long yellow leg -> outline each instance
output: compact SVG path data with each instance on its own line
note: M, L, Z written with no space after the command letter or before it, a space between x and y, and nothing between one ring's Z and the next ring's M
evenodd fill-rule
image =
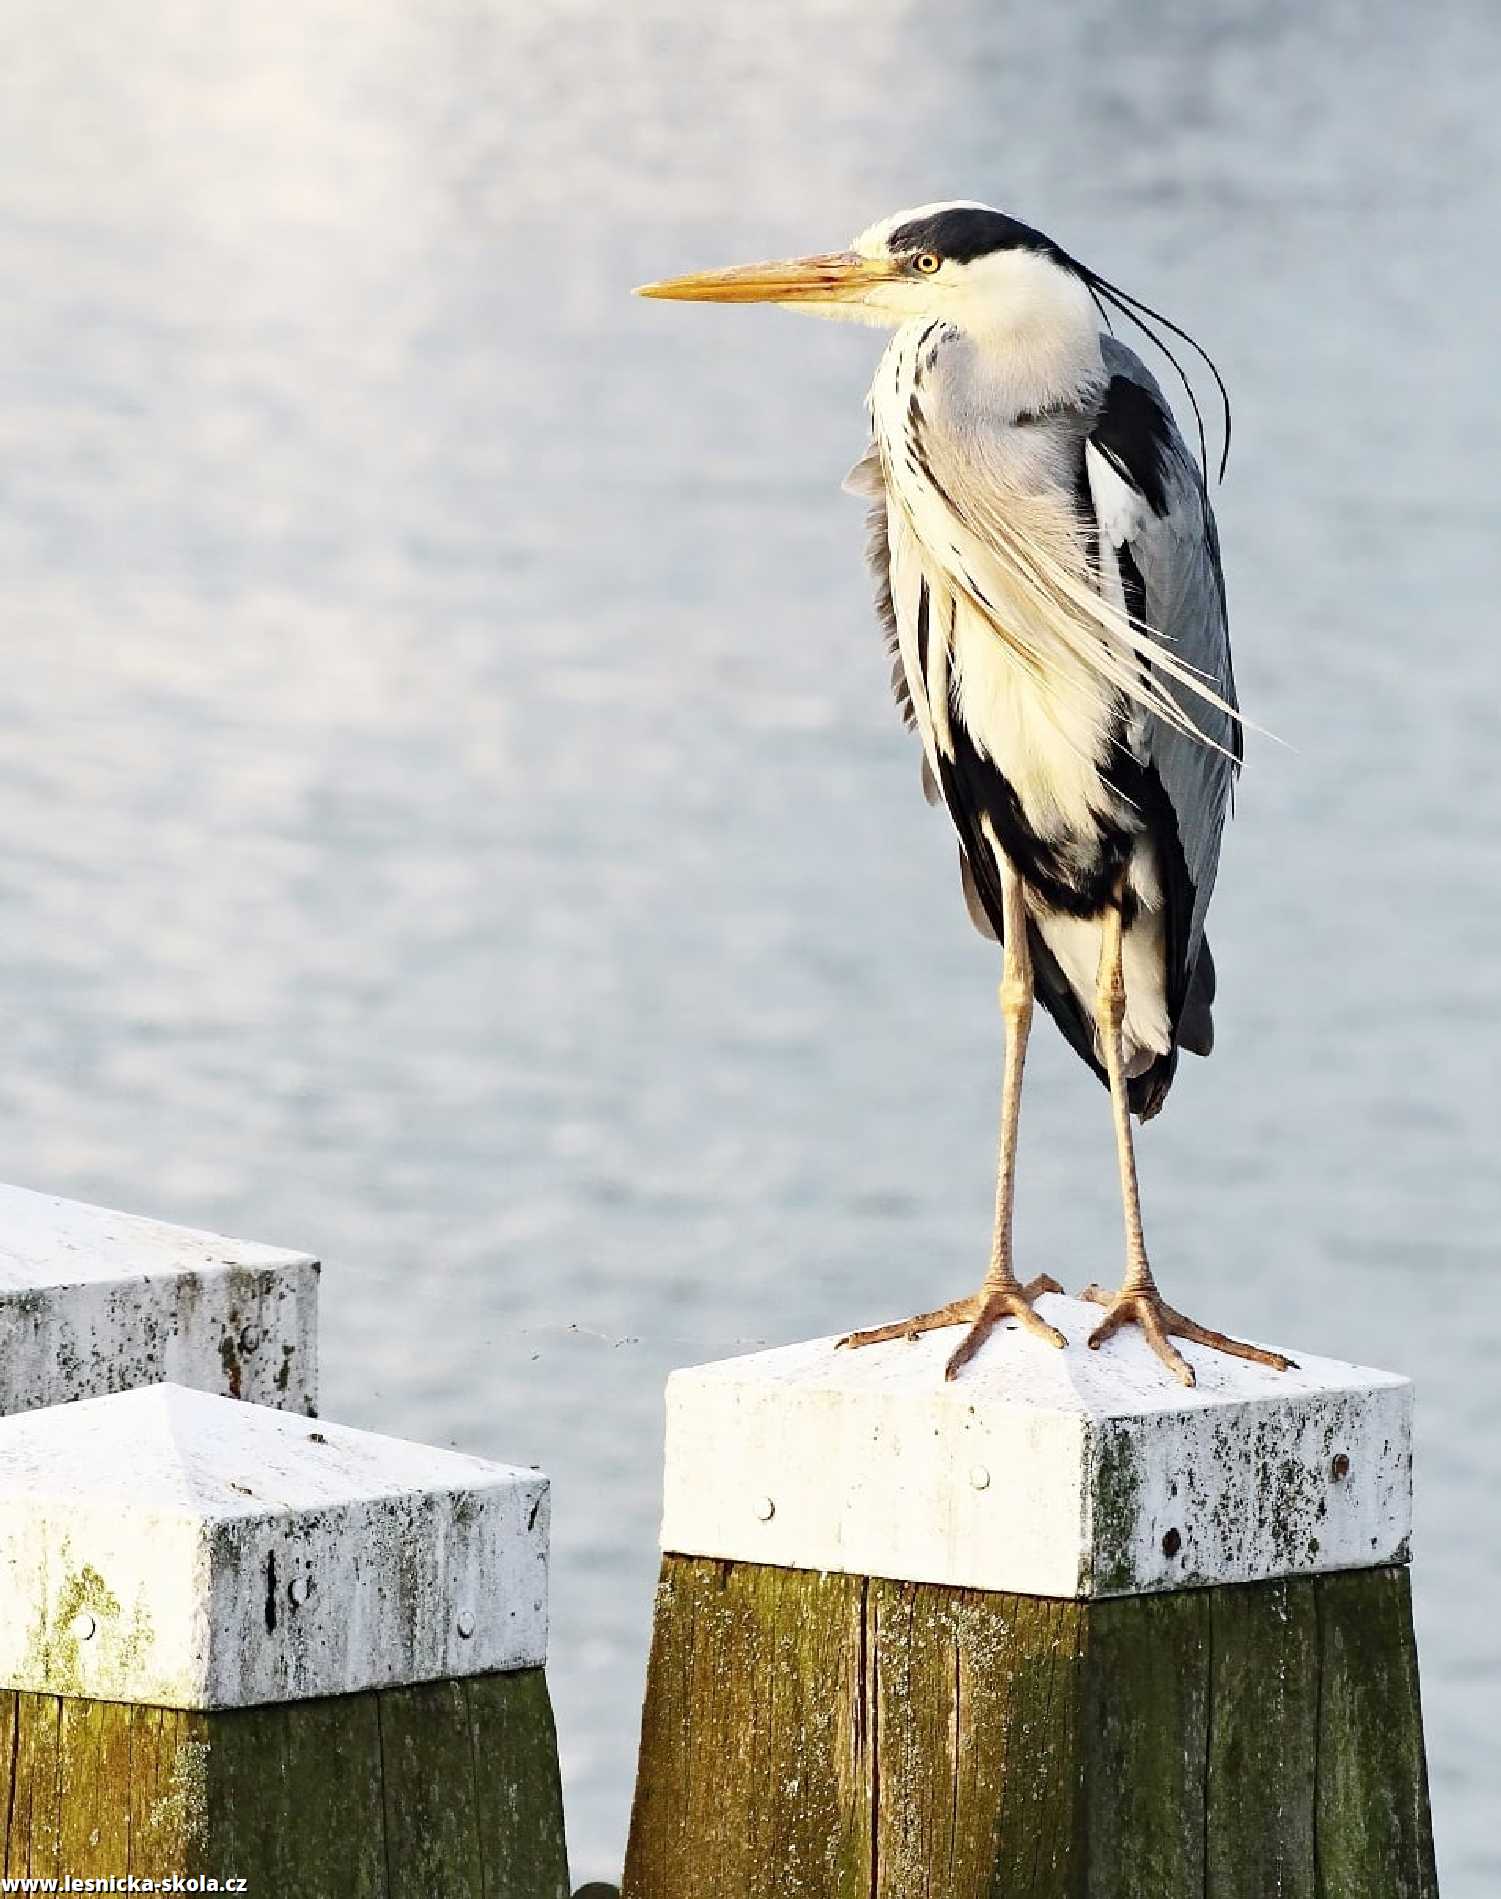
M1123 967L1123 923L1120 901L1124 891L1124 877L1115 900L1106 912L1097 988L1096 1021L1109 1082L1117 1149L1126 1245L1126 1270L1120 1289L1113 1295L1092 1284L1082 1296L1109 1308L1105 1317L1090 1337L1089 1346L1095 1350L1126 1323L1140 1324L1152 1348L1167 1367L1187 1386L1195 1385L1195 1371L1169 1341L1174 1335L1284 1371L1292 1362L1280 1355L1236 1340L1198 1325L1166 1304L1156 1286L1145 1245L1124 1065L1122 1028L1126 1001Z
M1028 921L1021 882L1007 860L1001 859L1004 906L1004 961L999 997L1004 1026L1003 1074L991 1259L982 1290L1016 1290L1013 1242L1016 1162L1024 1066L1034 1009L1034 981L1028 936Z
M1155 1289L1145 1244L1124 1064L1122 1028L1126 1009L1123 963L1123 920L1119 901L1106 911L1097 986L1096 1017L1109 1080L1124 1220L1127 1262L1122 1291L1143 1292Z
M1016 1157L1023 1071L1033 1011L1033 976L1028 941L1028 922L1021 881L1007 859L1000 857L1004 904L1004 960L1000 999L1005 1031L1005 1045L995 1206L990 1262L979 1292L901 1323L850 1334L840 1343L856 1347L968 1322L971 1329L947 1362L946 1377L953 1378L999 1323L1010 1317L1057 1347L1065 1344L1064 1336L1033 1312L1031 1303L1042 1291L1061 1292L1059 1284L1044 1274L1022 1285L1015 1275L1013 1244Z

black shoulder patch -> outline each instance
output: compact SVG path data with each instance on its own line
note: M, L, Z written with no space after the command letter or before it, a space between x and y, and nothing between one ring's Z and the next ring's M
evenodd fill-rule
M1091 439L1118 471L1140 491L1158 518L1167 512L1166 474L1168 462L1174 452L1175 431L1172 421L1149 391L1131 378L1118 375L1111 377Z
M891 231L888 241L891 252L931 250L943 258L965 264L984 254L1010 249L1029 249L1065 261L1057 246L1041 232L999 211L977 206L953 206L907 223Z

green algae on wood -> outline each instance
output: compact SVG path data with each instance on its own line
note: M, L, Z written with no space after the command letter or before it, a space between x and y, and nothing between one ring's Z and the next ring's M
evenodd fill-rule
M11 1691L0 1693L0 1757L11 1761L9 1796L0 1802L0 1867L9 1875L86 1878L110 1875L244 1877L249 1891L298 1899L429 1899L566 1899L568 1888L553 1721L541 1669L298 1702L221 1711L184 1711Z
M1094 1607L1088 1615L1084 1677L1086 1888L1092 1899L1167 1899L1168 1894L1201 1894L1205 1885L1206 1797L1205 1764L1209 1725L1210 1592L1194 1592L1111 1599Z
M477 1805L476 1818L487 1899L567 1899L566 1856L554 1717L542 1669L468 1678L463 1684L473 1752L476 1759L507 1762L506 1775Z
M1431 1899L1435 1892L1407 1575L1401 1567L1087 1602L1013 1595L668 1555L659 1588L623 1899L1169 1899Z
M1320 1874L1319 1899L1378 1892L1382 1899L1436 1899L1437 1889L1408 1572L1389 1567L1332 1576L1316 1596L1322 1665L1318 1726L1317 1860Z
M1322 1666L1319 1646L1317 1596L1336 1582L1297 1578L1264 1584L1259 1591L1236 1589L1211 1592L1207 1805L1218 1821L1206 1839L1206 1890L1217 1899L1318 1899L1314 1835L1318 1771L1318 1714Z
M872 1741L868 1700L868 1662L860 1638L867 1621L860 1579L689 1559L665 1563L657 1603L658 1642L646 1706L631 1848L637 1866L651 1866L649 1890L681 1899L758 1899L758 1895L826 1893L852 1899L869 1891L871 1812L854 1790L868 1775L866 1756ZM746 1789L780 1787L781 1798L746 1800Z

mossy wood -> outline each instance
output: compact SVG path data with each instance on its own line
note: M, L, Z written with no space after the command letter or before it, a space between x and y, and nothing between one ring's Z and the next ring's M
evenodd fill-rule
M660 1584L623 1899L1151 1899L1432 1899L1436 1888L1407 1573L1402 1566L1096 1602L994 1593L668 1555Z
M0 1757L12 1762L0 1865L11 1876L202 1875L244 1878L249 1893L319 1899L566 1899L568 1884L553 1721L543 1672L536 1669L279 1705L201 1713L16 1692L0 1692Z

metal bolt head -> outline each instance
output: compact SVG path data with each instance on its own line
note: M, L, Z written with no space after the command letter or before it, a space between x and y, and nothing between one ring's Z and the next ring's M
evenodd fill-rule
M476 1618L472 1611L466 1609L459 1612L456 1623L457 1631L461 1639L468 1640L473 1636L476 1626Z
M766 1522L771 1520L775 1513L775 1504L773 1499L768 1496L763 1496L755 1503L755 1515L761 1521Z
M991 1480L991 1475L989 1470L985 1465L977 1464L970 1469L969 1478L972 1487L978 1491L983 1491L989 1487Z
M292 1578L288 1586L288 1596L293 1605L299 1607L305 1604L313 1591L312 1577L300 1575Z
M80 1642L92 1639L97 1629L96 1618L88 1611L80 1611L72 1618L67 1626L67 1634L73 1639Z
M252 1353L257 1350L262 1341L262 1333L260 1328L253 1324L248 1324L242 1330L239 1337L239 1346L241 1351L245 1353Z
M1333 1458L1331 1466L1331 1475L1335 1481L1342 1481L1348 1476L1350 1469L1350 1459L1346 1453L1340 1452Z
M1163 1536L1161 1545L1164 1555L1170 1558L1176 1555L1181 1548L1182 1540L1179 1530L1175 1527L1171 1527Z

